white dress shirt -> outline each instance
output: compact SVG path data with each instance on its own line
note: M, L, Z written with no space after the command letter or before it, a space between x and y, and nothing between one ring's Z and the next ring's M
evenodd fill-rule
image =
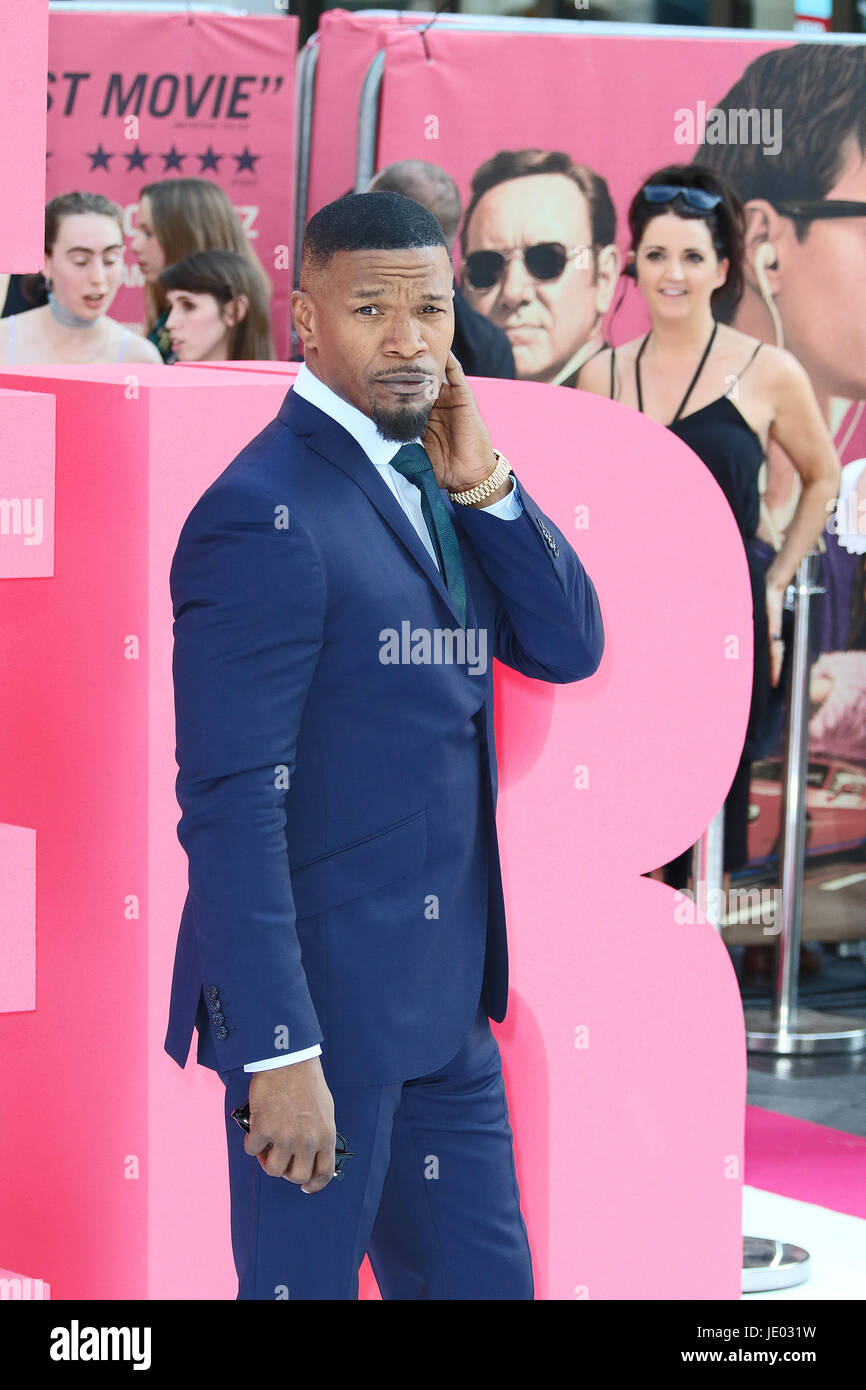
M420 488L390 465L401 447L400 443L383 439L371 419L334 392L302 363L300 367L292 390L335 420L356 440L397 499L438 568L438 559L422 512ZM302 1061L321 1054L321 1047L318 1043L305 1049L245 1065L244 1072L262 1071ZM512 491L504 498L483 509L489 514L507 520L517 519L523 511L517 480L512 475Z

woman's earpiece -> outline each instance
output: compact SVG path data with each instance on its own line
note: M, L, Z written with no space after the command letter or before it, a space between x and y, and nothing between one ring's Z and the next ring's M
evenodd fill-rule
M772 243L764 242L756 250L753 263L754 271L761 295L773 324L777 347L784 347L784 335L781 320L775 304L767 273L767 268L778 269L776 250Z

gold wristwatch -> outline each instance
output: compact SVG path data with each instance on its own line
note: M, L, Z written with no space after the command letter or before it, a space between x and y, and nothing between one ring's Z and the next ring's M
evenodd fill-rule
M448 496L452 502L467 505L472 505L483 500L497 491L511 472L511 466L505 458L497 450L493 450L496 461L496 465L493 471L485 481L470 488L459 491L449 491Z

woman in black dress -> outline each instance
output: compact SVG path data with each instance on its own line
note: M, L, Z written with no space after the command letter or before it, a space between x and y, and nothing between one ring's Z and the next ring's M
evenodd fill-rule
M651 175L633 199L628 213L632 242L626 268L643 294L652 322L648 334L597 355L581 369L578 386L635 407L677 434L708 467L725 494L741 532L748 561L753 598L755 667L750 715L743 754L725 804L724 868L727 874L746 865L750 762L765 755L778 727L784 595L801 559L817 542L838 489L839 463L806 373L790 352L761 342L713 319L713 302L722 294L736 302L743 289L744 210L734 190L710 170L694 164L669 166ZM775 555L754 538L759 519L759 471L771 437L782 446L802 476L803 490L782 547ZM687 884L688 853L658 871L677 888Z

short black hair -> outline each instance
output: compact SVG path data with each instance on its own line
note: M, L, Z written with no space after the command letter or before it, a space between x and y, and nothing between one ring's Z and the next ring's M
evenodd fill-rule
M347 194L321 208L307 223L302 248L302 269L324 269L337 251L386 250L440 246L449 251L442 229L433 214L420 204L396 192L385 191L359 194Z

